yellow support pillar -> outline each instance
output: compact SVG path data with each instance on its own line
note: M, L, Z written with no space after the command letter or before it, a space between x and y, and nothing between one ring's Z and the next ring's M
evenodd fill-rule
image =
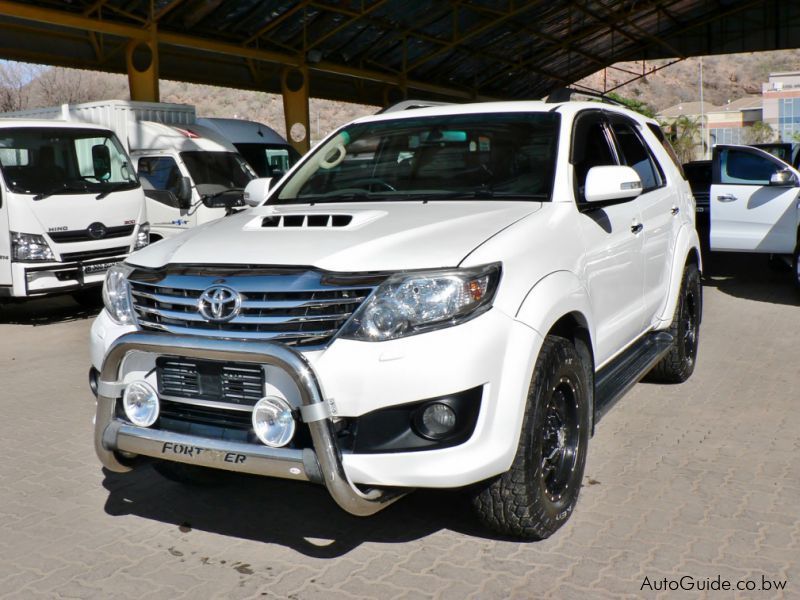
M159 102L159 78L158 47L155 30L152 30L150 39L146 41L140 40L130 40L126 48L126 59L130 94L131 100L155 102Z
M287 138L289 142L301 155L306 153L310 148L310 137L309 88L308 69L304 66L302 67L285 69L282 74L282 92Z

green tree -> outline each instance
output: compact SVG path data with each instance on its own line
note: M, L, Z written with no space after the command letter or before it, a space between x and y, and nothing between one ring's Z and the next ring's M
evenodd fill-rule
M656 112L653 107L641 101L633 99L625 98L613 92L606 94L608 98L623 104L630 109L651 118L655 118Z
M770 142L774 140L774 131L769 124L763 121L758 121L744 130L744 141L748 144L754 144Z
M682 115L666 125L666 130L670 141L679 159L683 163L688 162L695 159L698 147L705 148L701 137L700 117L692 118Z

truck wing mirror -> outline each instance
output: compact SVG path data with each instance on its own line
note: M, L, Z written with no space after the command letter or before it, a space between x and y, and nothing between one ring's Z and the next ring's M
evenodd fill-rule
M796 187L800 186L800 182L796 174L789 169L784 169L771 174L769 186L784 187Z
M91 150L93 167L93 176L99 181L105 181L109 179L111 175L111 158L109 148L104 144L97 144L92 146Z
M258 178L250 181L246 186L244 192L244 202L249 206L260 206L266 199L269 192L271 182L271 178Z
M188 177L182 177L179 182L178 189L176 195L180 209L187 209L191 207L192 193L191 179Z

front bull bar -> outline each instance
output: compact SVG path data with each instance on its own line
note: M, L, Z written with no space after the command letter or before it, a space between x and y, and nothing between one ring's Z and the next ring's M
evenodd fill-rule
M407 490L390 490L374 489L364 492L351 482L344 469L342 455L335 436L328 403L324 400L318 380L311 365L303 355L286 346L271 342L230 340L138 331L122 335L112 343L104 359L97 384L97 409L95 423L95 450L103 465L113 472L127 472L132 468L120 461L117 451L162 458L165 445L169 443L200 449L196 456L180 457L181 462L285 478L311 480L318 469L324 484L337 504L348 513L358 516L369 516L379 511L406 494ZM115 419L115 405L125 388L120 371L124 359L130 352L136 352L210 360L243 362L274 366L288 373L298 388L301 400L300 415L310 430L314 451L300 450L230 442L139 427ZM244 456L256 465L253 469L244 467L236 460L215 460L230 455Z

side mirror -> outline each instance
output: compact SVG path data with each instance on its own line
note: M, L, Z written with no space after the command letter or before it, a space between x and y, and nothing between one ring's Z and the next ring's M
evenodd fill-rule
M192 193L191 179L188 177L182 177L179 182L176 197L178 201L178 207L182 209L187 209L191 207Z
M587 175L584 192L584 196L587 203L611 203L627 201L640 195L642 191L641 179L636 171L629 166L599 166L591 168Z
M784 187L796 187L800 186L800 182L796 174L792 171L788 169L784 169L771 174L769 186Z
M243 196L244 196L244 202L249 206L259 206L265 201L268 195L272 178L258 178L252 180L246 185Z
M111 158L109 148L103 144L96 144L98 145L93 145L91 150L94 176L98 181L105 181L109 179L111 175Z

